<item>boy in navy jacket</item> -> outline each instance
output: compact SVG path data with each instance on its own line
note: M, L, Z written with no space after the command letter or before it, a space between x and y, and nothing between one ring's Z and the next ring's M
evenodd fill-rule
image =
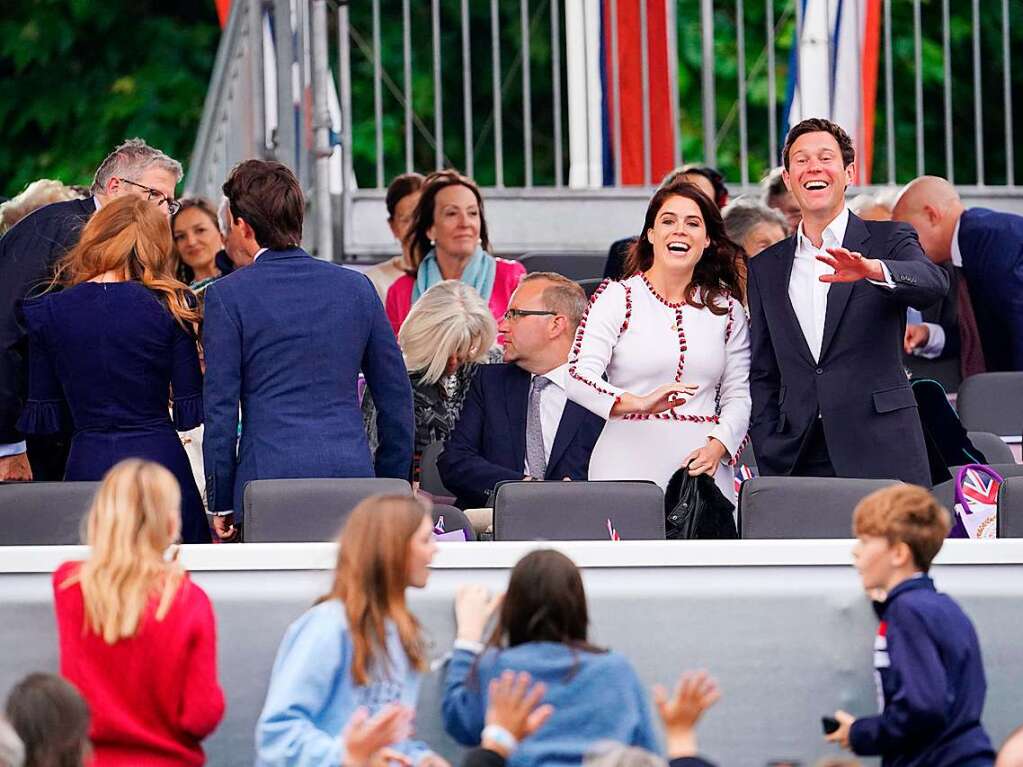
M882 767L990 767L994 761L993 747L980 721L987 689L977 635L968 617L949 596L937 592L927 573L951 526L950 514L927 491L914 485L899 485L876 491L861 501L854 512L853 529L858 541L852 553L866 592L884 591L884 601L874 603L880 622L874 645L875 676L883 712L876 716L857 718L841 710L834 713L840 728L826 738L864 756L882 756Z

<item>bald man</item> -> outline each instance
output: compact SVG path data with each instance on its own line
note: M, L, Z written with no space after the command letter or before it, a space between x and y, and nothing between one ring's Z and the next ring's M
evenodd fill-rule
M952 264L955 281L949 296L957 296L958 339L949 339L939 326L925 323L918 342L939 354L947 343L960 342L964 376L985 371L1023 370L1023 216L980 208L966 209L954 187L944 178L924 175L909 183L900 193L893 211L893 219L912 225L916 230L925 253L936 264Z

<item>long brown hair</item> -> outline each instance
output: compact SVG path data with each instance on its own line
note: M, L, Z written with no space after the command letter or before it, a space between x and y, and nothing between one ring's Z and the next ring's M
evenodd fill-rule
M713 314L722 315L727 313L727 294L742 302L744 295L737 265L742 259L742 249L726 237L719 208L696 186L682 181L676 181L658 189L652 197L648 206L642 230L626 255L623 279L651 269L654 259L653 247L647 235L654 224L658 213L669 198L678 196L692 200L700 208L710 242L696 265L684 299L687 303L700 308L707 307ZM699 288L701 294L700 303L694 298Z
M343 603L354 648L352 675L356 684L365 685L370 682L370 670L375 661L387 661L386 640L386 620L392 620L396 626L401 644L411 665L421 671L426 670L426 654L419 623L406 606L405 593L408 583L409 543L429 512L424 504L413 497L396 495L382 495L365 499L351 512L339 536L339 553L332 587L317 603L337 599Z
M588 611L586 597L580 572L572 560L557 550L543 549L531 552L518 561L511 573L508 588L503 598L497 622L488 643L492 647L514 647L523 643L545 641L565 644L574 648L594 652L606 651L588 642Z
M471 179L454 170L435 171L428 175L423 182L417 204L405 238L404 244L410 255L413 273L417 271L420 264L433 246L427 233L434 223L435 207L435 200L438 193L447 186L460 185L465 186L474 194L479 209L481 246L484 251L490 251L490 246L482 196L477 184Z
M70 287L85 282L109 271L122 272L127 279L140 283L158 295L179 324L193 335L200 316L194 305L194 297L189 288L174 276L175 263L171 230L167 217L155 203L132 195L122 195L105 204L84 226L78 243L60 260L52 284Z

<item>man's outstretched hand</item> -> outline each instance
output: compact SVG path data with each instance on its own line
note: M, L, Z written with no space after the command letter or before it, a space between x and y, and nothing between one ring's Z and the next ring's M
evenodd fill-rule
M820 281L830 283L847 283L867 279L879 282L885 282L885 274L878 259L866 259L860 253L851 251L842 247L825 249L829 256L816 256L818 260L834 269L834 273L819 276Z

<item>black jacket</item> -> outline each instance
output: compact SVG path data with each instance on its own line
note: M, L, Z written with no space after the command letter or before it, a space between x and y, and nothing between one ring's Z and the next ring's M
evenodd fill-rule
M902 364L907 306L926 307L941 298L949 290L946 273L927 259L911 226L889 222L866 222L850 214L843 245L850 250L884 262L896 287L877 286L866 281L830 285L820 360L814 361L788 296L789 281L796 248L796 236L789 237L750 260L749 283L752 412L750 429L759 468L763 475L787 475L792 471L809 428L820 412L831 462L839 477L892 478L930 487L930 475L917 406Z
M531 375L514 364L480 365L471 384L458 421L437 463L444 485L457 494L456 505L463 509L486 506L494 485L503 480L521 480L524 474L527 407ZM571 401L567 401L550 455L545 478L583 480L587 479L590 456L605 421Z
M21 442L25 437L14 427L24 405L27 380L25 331L17 319L17 305L26 295L44 288L50 279L55 262L76 244L82 227L96 210L95 198L52 203L35 211L19 222L0 239L0 445Z

